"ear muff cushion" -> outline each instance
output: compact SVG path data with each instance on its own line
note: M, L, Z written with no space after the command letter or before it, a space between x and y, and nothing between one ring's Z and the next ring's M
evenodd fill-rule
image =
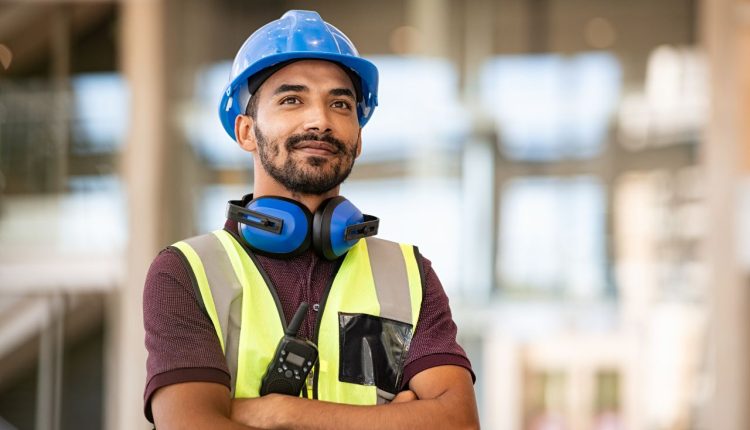
M357 243L357 240L345 241L345 230L350 225L363 222L364 216L353 204L343 197L337 196L323 202L316 211L313 220L313 237L312 241L314 249L325 258L329 260L334 260L344 254L353 246Z
M300 254L309 248L311 240L310 231L312 216L305 206L293 200L281 197L275 197L267 196L253 200L247 204L246 208L266 215L282 219L283 225L280 233L275 233L239 223L240 234L250 248L260 253L280 257L288 257Z
M313 215L312 232L312 245L314 250L320 255L327 259L332 260L336 257L328 258L333 254L330 250L330 221L331 209L337 205L344 198L340 196L336 196L323 201L318 207Z

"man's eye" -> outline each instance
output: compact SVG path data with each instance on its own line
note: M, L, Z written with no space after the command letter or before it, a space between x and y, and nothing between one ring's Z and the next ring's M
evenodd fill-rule
M351 109L351 105L349 102L341 100L340 100L332 103L332 107L337 108L347 109Z
M280 104L297 104L301 101L296 97L285 97L285 98L281 100Z

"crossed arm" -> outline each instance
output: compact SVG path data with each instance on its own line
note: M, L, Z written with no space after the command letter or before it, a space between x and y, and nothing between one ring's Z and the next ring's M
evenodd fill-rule
M447 429L458 430L479 428L477 409L470 373L465 369L457 366L438 366L421 372L413 377L409 384L410 391L402 393L391 404L374 406L359 406L345 405L274 394L254 399L239 399L231 400L227 388L219 384L196 382L175 384L161 388L153 395L152 408L156 426L159 430L182 429L295 429L306 430L355 428L365 430L392 429L425 429L434 430Z

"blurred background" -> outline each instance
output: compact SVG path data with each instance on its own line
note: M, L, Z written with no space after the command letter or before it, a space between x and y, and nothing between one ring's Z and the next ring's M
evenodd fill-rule
M750 0L446 0L318 1L218 0L48 1L0 2L0 429L149 429L141 411L145 381L141 294L147 267L158 251L176 240L222 227L226 201L252 191L252 160L221 131L216 108L235 52L251 32L292 8L314 9L348 35L381 72L379 108L363 131L364 151L342 192L364 211L381 217L381 237L415 243L434 265L451 300L461 342L473 362L482 428L504 430L746 430L750 428L749 294L750 245Z

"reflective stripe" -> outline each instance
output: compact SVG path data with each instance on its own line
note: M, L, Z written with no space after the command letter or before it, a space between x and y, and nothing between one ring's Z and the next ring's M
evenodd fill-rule
M220 243L222 252L230 265L223 270L232 271L238 284L233 284L231 288L238 298L232 300L227 310L228 314L228 327L226 331L227 335L227 347L225 353L227 364L231 377L231 394L233 397L236 391L238 367L239 348L241 333L243 301L242 286L238 276L239 271L235 268L238 266L238 259L234 258L234 253L227 252L227 241L231 241L231 238L227 238L227 234L221 230L213 231L213 236ZM210 277L208 282L212 285L223 285L213 282ZM221 288L213 288L212 291L219 290Z
M213 322L226 357L228 369L231 377L231 392L236 397L257 397L261 379L283 333L283 328L274 298L267 288L252 288L251 285L266 285L265 280L247 254L230 234L222 229L211 234L199 236L183 241L182 246L178 246L186 255L194 271L198 268L204 274L196 277L202 296ZM242 330L243 321L248 321L247 327L264 327L264 330ZM258 375L256 368L262 362L263 372ZM275 318L277 324L268 324L269 318ZM250 300L251 306L244 306L243 302ZM194 263L188 255L193 255Z
M342 382L339 381L339 365L340 361L339 340L339 312L368 314L376 316L380 315L380 306L374 284L366 240L361 240L349 250L332 285L321 316L318 338L318 346L320 357L320 366L318 374L318 399L341 403L361 405L371 405L376 403L377 397L375 387Z
M231 389L234 393L237 370L237 354L241 321L236 312L242 309L242 287L228 255L219 237L215 234L208 234L185 240L202 260L204 264L208 286L221 284L222 288L211 288L209 298L214 302L220 326L218 333L223 333L222 347L226 357L232 383ZM209 290L208 288L200 288L204 301L206 301L206 294ZM231 315L234 308L236 315Z
M413 334L418 318L419 308L413 309L416 303L421 304L422 291L417 264L412 246L397 243L374 238L368 238L367 243L370 263L381 310L380 316L411 324ZM377 404L383 404L391 401L396 396L383 390L377 389ZM409 269L416 270L417 279L412 279ZM413 286L419 286L416 296ZM412 296L418 297L417 301L411 299Z
M376 388L377 401L376 404L379 405L386 404L388 403L395 398L395 395L387 392L378 388Z
M412 324L412 312L409 289L405 287L408 282L406 263L399 244L375 238L367 238L367 245L372 274L381 310L380 316Z
M201 259L191 246L185 240L174 244L173 246L181 251L189 263L193 271L207 311L216 331L222 350L225 351L225 346L222 327L220 323L221 319L217 312L207 279L207 276Z
M237 369L234 396L238 398L251 398L258 397L262 379L277 347L279 340L283 337L285 324L280 317L281 310L274 295L271 291L273 287L268 285L255 263L231 234L223 230L213 232L220 240L242 285L243 304L240 310L241 314L238 347L236 354ZM219 289L222 285L216 285L212 290Z
M423 281L419 265L416 257L415 246L404 244L400 244L400 246L406 266L410 296L411 312L412 324L415 331L417 326L420 314L423 297Z
M242 315L242 308L243 300L241 294L238 299L232 302L229 311L229 325L227 337L227 349L225 353L227 361L227 365L231 376L231 393L233 397L236 391L238 362Z

